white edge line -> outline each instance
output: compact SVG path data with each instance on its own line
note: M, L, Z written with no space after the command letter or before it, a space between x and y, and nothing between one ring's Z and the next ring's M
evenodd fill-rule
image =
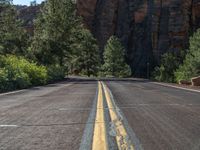
M18 125L0 125L0 127L18 127Z
M166 87L170 87L178 89L180 89L192 92L196 92L200 93L200 90L191 89L182 87L175 86L163 83L153 82L151 82L151 83L164 86Z
M5 93L0 94L0 96L11 95L9 94L14 94L27 91L27 89L22 89L24 90L19 90Z

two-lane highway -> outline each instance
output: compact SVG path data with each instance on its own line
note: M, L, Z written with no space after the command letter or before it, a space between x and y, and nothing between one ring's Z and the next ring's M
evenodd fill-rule
M99 82L95 80L80 79L73 82L64 82L43 87L38 87L14 93L0 95L0 150L85 150L113 149L158 150L200 150L200 93L188 91L171 87L167 87L142 80L107 80Z

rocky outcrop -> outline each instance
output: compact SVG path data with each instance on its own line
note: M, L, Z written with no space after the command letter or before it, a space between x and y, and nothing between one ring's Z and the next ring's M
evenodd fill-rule
M168 51L177 52L188 47L188 41L189 37L196 29L200 27L200 0L77 0L78 13L84 18L84 22L93 33L97 39L99 43L101 50L101 55L103 52L103 48L108 38L113 34L119 37L126 48L126 53L127 61L130 65L135 75L141 77L145 77L147 73L149 63L151 68L156 64L160 62L161 55Z
M28 33L32 35L34 30L34 25L33 27L34 21L39 13L40 13L41 9L41 5L37 5L39 6L29 6L31 7L23 6L16 6L18 12L18 16L22 22L23 27L28 31Z
M199 77L195 77L191 79L192 85L195 86L200 86L200 75Z
M77 4L77 8L79 11L78 10L78 15L83 16L84 21L86 25L90 28L92 28L93 24L93 21L95 16L95 12L97 0L85 0L83 1L79 1Z

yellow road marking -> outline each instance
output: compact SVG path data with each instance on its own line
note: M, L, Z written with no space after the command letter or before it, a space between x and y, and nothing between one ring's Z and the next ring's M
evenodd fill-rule
M119 150L134 150L134 146L131 142L128 135L124 125L123 124L123 123L120 117L117 113L116 107L114 105L111 99L111 96L109 92L107 91L109 91L107 86L103 83L102 82L104 90L109 110L111 121L112 122L116 133L115 133L117 144Z
M94 129L93 140L92 149L95 150L107 150L108 148L108 146L106 134L106 129L104 115L103 97L102 86L100 82L98 82L99 91L98 92L98 97L97 108L95 124Z

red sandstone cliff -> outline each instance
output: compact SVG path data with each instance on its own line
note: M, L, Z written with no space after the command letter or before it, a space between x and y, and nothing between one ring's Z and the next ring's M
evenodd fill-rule
M168 51L172 51L177 52L188 47L188 39L192 32L193 32L200 27L200 0L77 0L77 4L78 12L84 19L85 24L89 27L97 39L99 43L102 51L107 40L110 36L114 34L120 38L126 48L127 52L127 60L131 66L134 70L137 76L145 76L147 68L147 63L150 62L151 64L155 63L159 63L161 55Z

